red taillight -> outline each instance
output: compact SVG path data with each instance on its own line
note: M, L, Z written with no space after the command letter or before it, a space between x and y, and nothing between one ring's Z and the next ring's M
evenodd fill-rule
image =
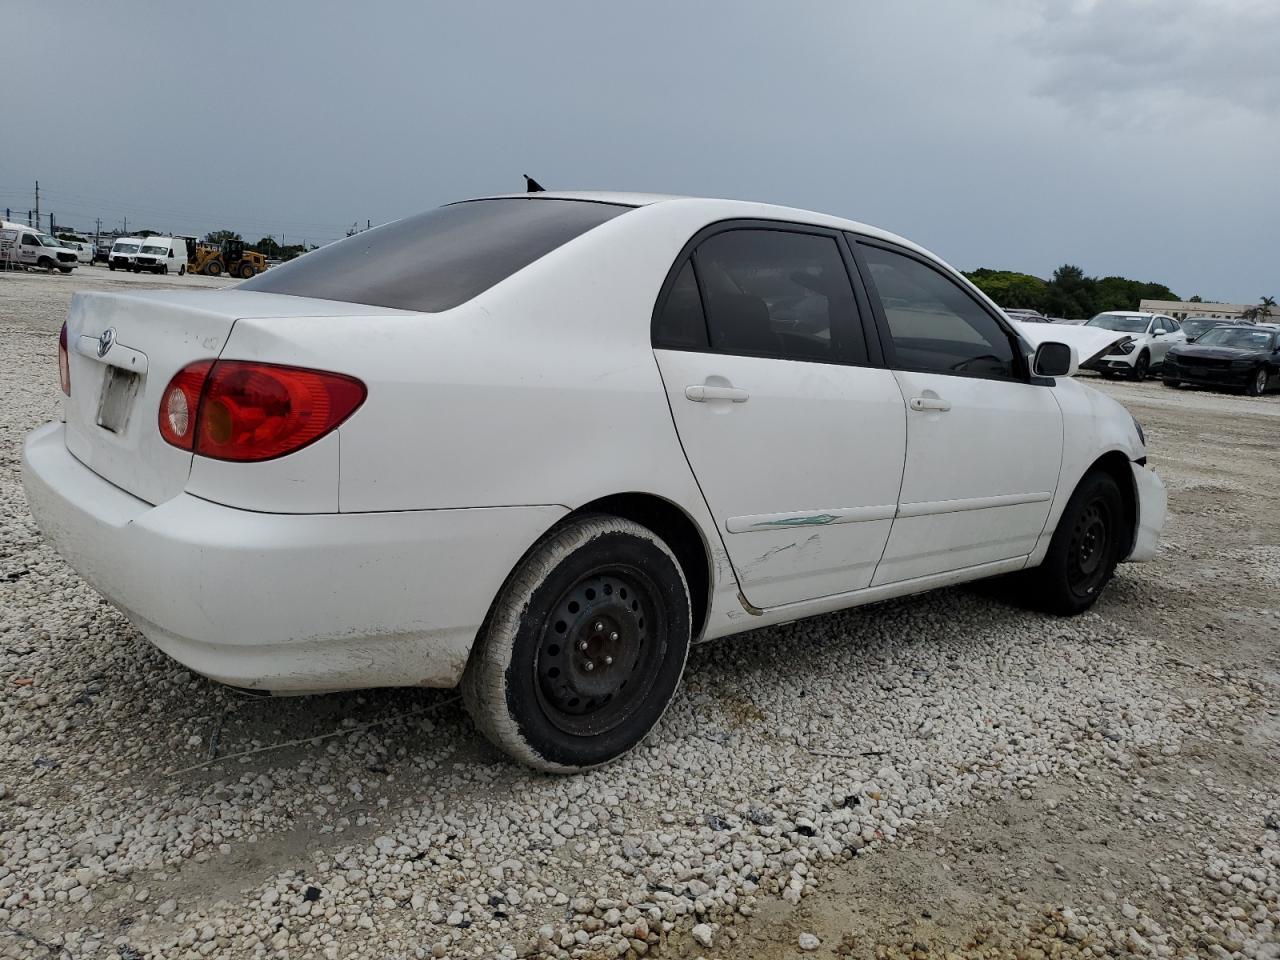
M64 394L69 397L71 393L68 347L68 335L65 321L60 332L58 344L58 362L61 388Z
M162 397L159 415L161 435L171 444L210 458L243 462L267 460L296 451L335 429L362 404L368 392L361 381L341 374L245 361L203 361L187 366L173 378Z
M193 363L182 369L173 377L162 396L159 415L159 426L162 437L171 444L189 451L194 449L198 408L206 378L215 361L206 360Z

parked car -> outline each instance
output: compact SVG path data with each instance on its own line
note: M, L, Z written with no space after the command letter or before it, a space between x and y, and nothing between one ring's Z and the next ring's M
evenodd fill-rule
M1280 386L1280 331L1266 325L1220 324L1199 337L1196 342L1177 347L1169 352L1163 377L1166 386L1176 387L1185 384L1225 387L1242 389L1251 396L1260 396L1273 387Z
M1049 319L1034 309L1019 308L1004 308L1004 312L1011 318L1024 322L1036 322L1045 323L1050 322Z
M59 242L65 247L75 252L76 256L77 262L81 264L91 264L93 260L93 242L59 239Z
M123 269L136 272L135 267L136 257L147 238L141 237L121 237L114 240L108 259L109 270Z
M1236 322L1220 318L1206 317L1189 317L1179 322L1188 343L1194 343L1201 335L1215 327Z
M154 273L166 273L172 272L182 275L186 273L187 261L187 247L185 239L172 237L152 235L146 238L134 260L134 269L140 272L144 270Z
M1123 374L1136 381L1144 380L1150 372L1159 371L1170 348L1185 343L1186 339L1177 321L1169 316L1139 312L1111 311L1098 314L1087 322L1084 326L1101 328L1127 334L1128 338L1118 344L1116 351L1086 363L1086 367L1100 372L1105 378Z
M978 578L1017 573L1025 597L1060 615L1093 605L1119 562L1153 557L1165 512L1164 486L1147 464L1143 431L1119 403L1072 378L1078 353L1044 325L1017 326L958 272L906 239L842 218L755 203L624 194L534 193L457 203L352 236L224 291L81 292L73 301L58 347L64 418L30 434L23 448L23 480L36 522L63 556L165 653L222 683L278 693L405 685L461 688L477 727L510 755L545 770L573 771L613 760L647 735L675 693L690 643ZM1018 332L1036 326L1045 332L1038 347Z

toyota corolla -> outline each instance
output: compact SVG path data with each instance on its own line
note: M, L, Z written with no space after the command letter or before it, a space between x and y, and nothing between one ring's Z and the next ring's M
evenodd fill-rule
M1093 604L1120 562L1154 555L1166 505L1136 421L1116 402L1071 378L1080 357L1048 327L1031 339L955 270L906 239L838 217L754 203L620 194L540 193L460 202L350 237L228 290L78 294L58 341L64 415L26 438L23 478L35 520L63 557L162 650L192 669L227 684L279 694L397 685L460 686L479 729L512 756L545 770L577 770L616 758L648 734L677 689L690 643L978 578L1014 574L1026 599L1055 614L1076 614Z

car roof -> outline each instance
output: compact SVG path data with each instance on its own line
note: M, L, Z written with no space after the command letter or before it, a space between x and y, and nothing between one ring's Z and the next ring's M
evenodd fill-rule
M524 192L471 198L477 200L516 198L584 201L639 207L678 205L685 208L703 206L710 221L728 219L752 219L792 221L841 230L848 230L895 243L932 257L936 256L913 242L891 232L859 221L810 210L754 201L638 192L606 191L542 191L531 193Z

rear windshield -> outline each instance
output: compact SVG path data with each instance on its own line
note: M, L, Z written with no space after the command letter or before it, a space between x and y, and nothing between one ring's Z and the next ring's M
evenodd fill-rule
M545 198L502 198L449 205L363 232L262 273L240 285L242 289L426 312L440 312L460 305L570 240L627 211L630 207L605 203Z

